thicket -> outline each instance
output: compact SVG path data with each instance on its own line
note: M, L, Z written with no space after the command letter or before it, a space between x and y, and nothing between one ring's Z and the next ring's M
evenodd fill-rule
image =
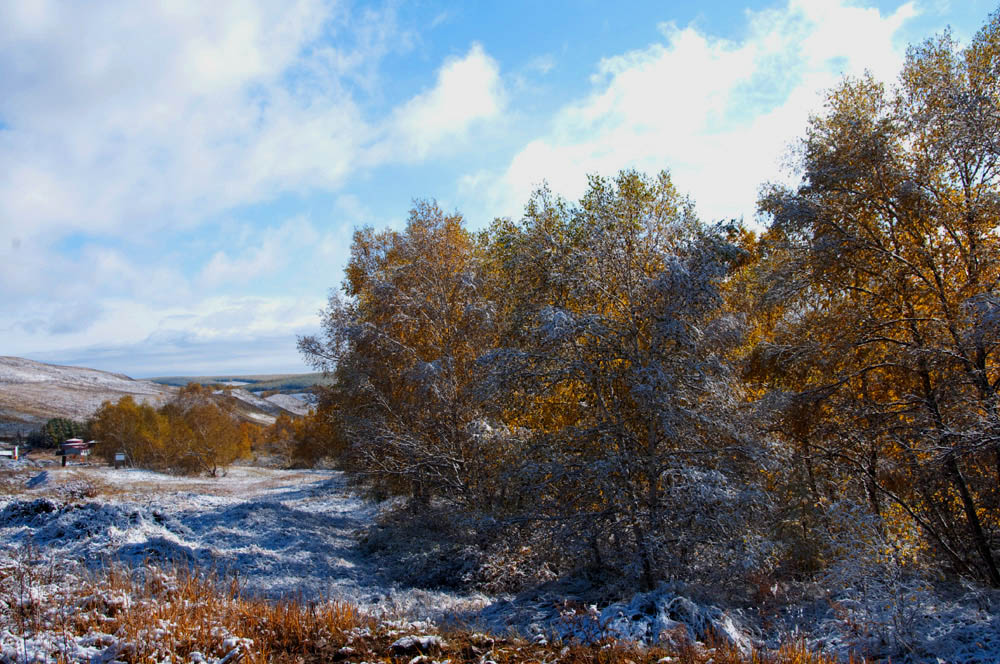
M277 458L284 467L313 467L330 452L330 441L333 435L328 418L313 411L304 416L292 416L286 413L279 414L273 423L261 431L254 444L254 451L270 455Z
M88 428L86 423L65 418L53 418L48 420L42 428L43 433L49 446L57 447L66 440L73 438L84 437L89 433Z
M25 441L31 447L57 447L66 440L73 438L88 438L90 434L87 423L66 418L50 418L43 426L29 433Z
M118 453L124 453L129 463L139 467L189 474L205 473L213 477L224 474L227 467L237 460L249 456L252 442L261 436L261 427L238 419L234 414L226 410L224 401L215 398L210 389L192 383L180 390L174 399L158 409L146 403L137 403L128 395L116 403L104 402L89 423L91 433L99 443L97 451L110 464Z
M841 593L843 611L882 611L873 621L901 640L928 584L942 578L1000 587L1000 363L1000 17L995 14L965 49L947 33L910 49L898 84L887 86L868 76L847 80L831 91L793 154L802 180L795 186L764 185L758 206L767 227L758 235L739 222L704 223L665 172L653 177L626 170L613 179L593 176L581 201L571 204L544 188L533 194L520 220L500 219L479 235L464 229L462 217L418 201L402 231L357 230L342 291L330 296L320 336L300 339L300 348L313 364L336 378L321 400L320 414L330 426L327 449L375 496L404 496L409 510L432 518L483 566L502 566L506 577L528 582L586 570L634 589L678 578L747 599L793 582L816 579Z

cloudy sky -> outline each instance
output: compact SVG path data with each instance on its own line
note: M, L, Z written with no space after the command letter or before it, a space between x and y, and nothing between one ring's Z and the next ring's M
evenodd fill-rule
M397 2L366 4L335 0L30 2L0 0L0 353L146 376L170 374L257 373L307 370L295 350L296 335L314 332L329 289L339 286L354 227L401 225L414 198L436 198L444 209L462 211L473 229L498 216L518 216L532 189L543 180L569 199L581 195L587 173L613 174L622 167L671 171L676 184L694 197L702 218L754 218L754 195L761 181L794 177L782 168L783 156L839 77L868 69L885 81L895 77L907 45L951 27L961 41L970 38L996 6L984 0L812 0L712 2Z

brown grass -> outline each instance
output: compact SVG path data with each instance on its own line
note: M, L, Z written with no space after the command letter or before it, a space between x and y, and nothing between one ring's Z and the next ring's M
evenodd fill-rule
M300 487L321 481L326 478L306 472L282 471L279 475L270 469L262 469L251 466L233 466L228 470L240 475L238 481L228 477L211 478L202 476L187 477L163 474L163 480L133 478L124 471L115 471L97 459L84 462L73 460L67 468L59 465L59 458L52 453L32 453L32 459L49 458L54 460L53 465L25 468L0 468L0 496L23 497L47 497L73 500L99 497L164 495L172 493L193 492L205 495L226 496L239 496L287 487ZM25 494L27 480L45 470L49 473L49 481Z
M121 487L107 482L96 475L86 472L82 466L64 468L56 466L50 467L23 469L0 469L0 497L4 496L30 499L44 497L70 502L75 502L123 495L127 492ZM43 471L49 472L49 481L35 488L28 490L26 483L33 477Z
M789 644L777 652L744 654L725 644L684 643L679 646L645 648L625 643L607 642L592 645L531 642L511 636L492 636L459 629L437 632L443 643L426 653L393 651L392 644L405 635L427 633L404 621L378 619L344 603L313 604L300 600L272 602L243 596L235 579L227 584L185 572L164 572L153 568L141 576L120 567L99 574L63 575L58 565L12 561L0 567L0 622L8 622L12 633L30 638L43 632L52 635L50 659L58 662L71 660L74 639L111 649L105 656L127 662L200 661L199 656L210 659L225 658L227 663L386 662L412 664L437 662L507 663L624 664L656 663L665 664L831 664L837 660L810 652L801 644Z

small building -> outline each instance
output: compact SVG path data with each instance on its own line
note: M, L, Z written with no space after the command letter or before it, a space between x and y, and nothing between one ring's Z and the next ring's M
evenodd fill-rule
M67 459L73 455L82 459L89 456L94 445L96 445L96 441L84 441L78 438L72 438L65 441L61 444L60 456L62 456L62 465L67 466Z

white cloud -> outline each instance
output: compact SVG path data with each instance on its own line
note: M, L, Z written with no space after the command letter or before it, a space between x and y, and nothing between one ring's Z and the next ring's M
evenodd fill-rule
M548 74L550 72L556 67L556 58L550 54L543 54L545 55L538 56L530 60L525 67L525 71L533 72L542 75Z
M839 0L791 0L785 8L747 13L748 37L738 42L713 37L692 26L662 25L665 42L603 60L592 77L593 91L587 97L566 104L556 116L549 131L521 148L501 175L485 172L469 174L460 182L465 198L487 200L495 211L516 216L535 186L546 179L555 191L574 199L586 188L586 173L613 174L626 166L652 172L668 167L681 191L691 192L704 218L754 217L756 192L762 181L779 178L779 164L790 143L803 134L809 113L820 111L823 91L836 83L842 74L858 74L867 69L885 80L895 77L904 53L895 39L901 26L917 13L913 3L904 4L889 16Z
M202 339L231 330L227 321L240 319L239 334L282 334L308 319L313 326L320 301L280 310L258 300L235 309L226 303L248 289L322 293L337 281L348 251L350 227L319 229L303 218L263 229L236 221L217 221L229 211L289 192L338 191L349 177L388 162L413 162L467 137L478 123L498 116L504 100L498 65L476 44L462 57L445 60L425 91L378 116L364 112L363 95L381 98L380 62L386 54L410 49L414 37L398 26L392 9L348 9L335 0L287 0L135 3L113 0L95 4L51 1L0 4L0 260L0 331L7 353L88 347L113 339L136 344L165 329ZM365 207L346 193L339 200L355 224ZM182 251L184 245L207 257L201 265ZM220 242L207 252L199 245L206 240ZM230 238L220 231L222 225L236 226Z
M15 329L4 330L4 336L14 344L21 342L21 337L36 336L37 340L27 355L39 360L132 371L127 366L142 367L143 357L166 356L171 352L184 351L185 362L194 356L199 367L223 366L228 359L221 355L241 347L266 347L270 343L272 352L258 357L258 366L283 364L286 370L304 370L294 348L296 335L314 332L318 326L316 314L324 302L319 298L295 296L265 297L213 296L168 307L153 306L131 299L108 299L103 302L101 311L94 312L78 309L43 313L46 318L31 320ZM101 364L100 357L112 353L121 363L114 366ZM165 363L156 368L146 366L145 373L170 373ZM195 370L190 363L174 365L176 369ZM213 350L218 356L204 354ZM88 356L94 357L94 361L84 360ZM194 352L200 348L201 357Z
M89 5L56 2L26 18L17 8L29 3L8 3L0 13L0 80L4 81L0 115L8 129L0 134L0 161L8 166L0 176L0 222L28 235L81 229L101 233L149 232L170 223L191 222L220 209L265 198L284 188L338 182L348 166L339 156L366 134L352 99L340 89L336 71L310 71L308 75L325 77L324 84L305 94L289 81L307 75L302 52L331 20L335 9L316 0L291 2L142 3L114 2Z
M186 275L170 256L151 259L94 243L85 245L67 257L48 247L24 253L38 265L19 264L8 273L15 279L37 269L38 280L0 281L0 291L10 294L0 307L10 313L0 317L0 333L6 353L66 361L94 348L110 349L109 341L145 354L155 353L156 344L166 338L184 337L187 352L206 344L241 344L260 338L292 340L301 333L315 330L325 290L339 280L339 271L347 257L350 228L320 228L301 215L262 229L244 226L230 236L225 249L211 254L197 272Z
M271 277L292 266L300 272L301 266L292 264L302 259L302 254L311 252L321 239L320 234L308 219L300 216L290 219L279 225L254 231L243 225L239 238L234 238L227 245L227 249L216 251L202 268L197 280L200 287L214 289L226 283L246 284L260 277Z
M476 121L498 116L503 100L497 63L475 44L464 57L445 60L432 87L381 118L366 116L355 97L358 90L376 90L378 62L391 49L405 49L412 38L397 27L392 10L348 12L327 0L135 3L120 0L92 5L69 3L8 3L0 7L0 122L0 164L0 229L23 237L84 230L89 233L140 236L179 224L194 226L218 211L269 199L280 193L339 188L360 166L418 159L466 134Z
M414 97L396 109L388 129L388 134L373 152L376 159L384 159L386 155L393 155L395 159L410 161L423 159L436 149L453 148L451 140L465 138L475 123L498 118L504 108L505 96L498 65L479 44L474 44L463 58L449 58L438 71L435 87Z
M32 353L31 359L63 365L93 367L140 377L175 375L180 372L190 375L211 375L224 374L241 375L265 373L295 373L313 370L303 362L296 348L296 337L285 334L259 337L239 337L212 339L200 339L190 334L167 332L153 335L137 343L100 344L67 350Z
M364 95L384 99L379 65L386 54L410 49L415 39L397 26L392 10L348 10L336 0L286 0L134 3L120 0L91 4L44 0L0 4L0 293L0 331L7 353L97 347L112 340L147 353L167 337L186 349L213 348L227 340L288 337L316 323L317 299L272 293L320 293L339 281L353 224L375 220L366 203L342 188L347 179L389 163L412 163L456 154L511 124L509 94L529 94L478 44L443 62L421 92L378 116L366 111ZM894 75L902 55L893 37L916 11L911 3L886 16L836 0L791 0L785 8L747 13L748 36L739 42L718 39L693 27L663 26L663 42L604 60L595 67L591 94L564 105L546 132L523 146L502 171L474 173L463 179L464 197L495 213L516 214L541 179L571 198L582 192L587 172L612 173L629 165L649 171L670 167L680 188L692 192L706 218L752 214L757 185L773 175L787 143L801 135L808 113L820 109L820 92L844 73L868 68L884 79ZM320 227L305 216L266 226L240 224L236 209L289 192L332 191L335 227ZM199 265L176 244L156 252L165 237L196 247L206 236L219 244L194 252L205 260ZM541 77L554 63L542 56L524 69Z
M262 274L275 270L278 264L277 253L271 245L256 248L244 256L233 258L224 251L217 251L202 269L201 276L203 282L210 286L216 286L223 283L232 282L244 282Z

